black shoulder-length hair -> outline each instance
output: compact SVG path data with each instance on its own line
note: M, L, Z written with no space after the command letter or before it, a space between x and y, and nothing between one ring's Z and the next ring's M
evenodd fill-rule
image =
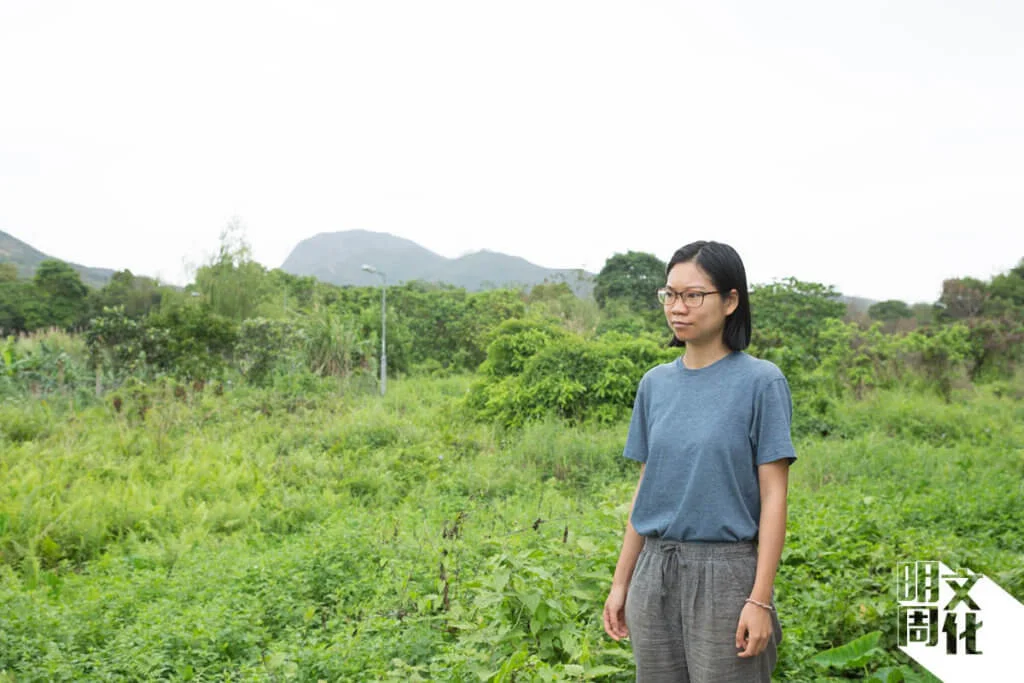
M748 287L744 265L737 251L727 244L711 241L695 241L677 250L667 264L666 278L673 267L680 263L695 262L710 278L716 290L726 294L735 288L739 300L737 308L727 317L723 333L723 342L733 351L739 351L749 347L752 329ZM680 341L673 335L669 343L671 347L685 346L685 342Z

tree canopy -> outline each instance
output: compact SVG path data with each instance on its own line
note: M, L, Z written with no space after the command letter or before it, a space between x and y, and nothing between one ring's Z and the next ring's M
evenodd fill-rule
M195 280L195 289L214 313L238 321L254 317L265 292L266 268L251 259L251 249L245 238L244 227L236 217L222 231L218 253L206 264L197 270Z
M887 300L870 305L867 312L871 320L882 321L892 321L901 319L914 317L914 313L908 305L908 304L900 300Z
M46 324L64 328L69 328L86 320L88 288L82 283L79 273L66 263L58 260L49 259L39 263L32 281L42 298L45 308Z
M660 308L655 294L658 288L664 285L666 264L651 253L630 251L624 254L616 254L608 259L595 280L594 297L600 307L605 309L612 300L624 302L629 310L636 312L651 311Z

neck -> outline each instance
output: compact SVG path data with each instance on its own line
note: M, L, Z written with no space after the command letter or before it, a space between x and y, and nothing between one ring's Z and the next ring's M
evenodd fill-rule
M732 351L722 342L714 345L698 346L688 343L682 360L685 367L689 369L700 369L708 366L727 356Z

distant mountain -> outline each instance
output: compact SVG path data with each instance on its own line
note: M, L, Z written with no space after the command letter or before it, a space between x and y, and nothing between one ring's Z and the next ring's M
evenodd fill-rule
M359 230L318 234L299 243L281 266L282 270L295 275L310 276L338 285L370 286L380 284L377 276L362 270L363 263L371 265L387 274L389 284L419 280L429 282L446 283L474 291L504 287L528 286L548 281L565 281L579 295L587 295L592 291L594 274L580 270L544 268L518 257L490 251L479 251L450 260L411 241L390 234Z
M0 231L0 263L9 262L17 265L19 278L30 278L34 275L36 268L42 261L54 258L43 253L5 232ZM83 283L94 288L101 288L108 282L115 272L109 269L88 267L73 263L68 264L80 274Z

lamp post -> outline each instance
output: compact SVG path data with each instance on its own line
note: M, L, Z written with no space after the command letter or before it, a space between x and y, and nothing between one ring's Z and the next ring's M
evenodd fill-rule
M382 300L381 307L382 323L381 346L380 377L380 394L385 396L386 388L387 367L386 362L386 292L387 282L385 273L368 264L363 264L361 270L378 275L382 278Z

